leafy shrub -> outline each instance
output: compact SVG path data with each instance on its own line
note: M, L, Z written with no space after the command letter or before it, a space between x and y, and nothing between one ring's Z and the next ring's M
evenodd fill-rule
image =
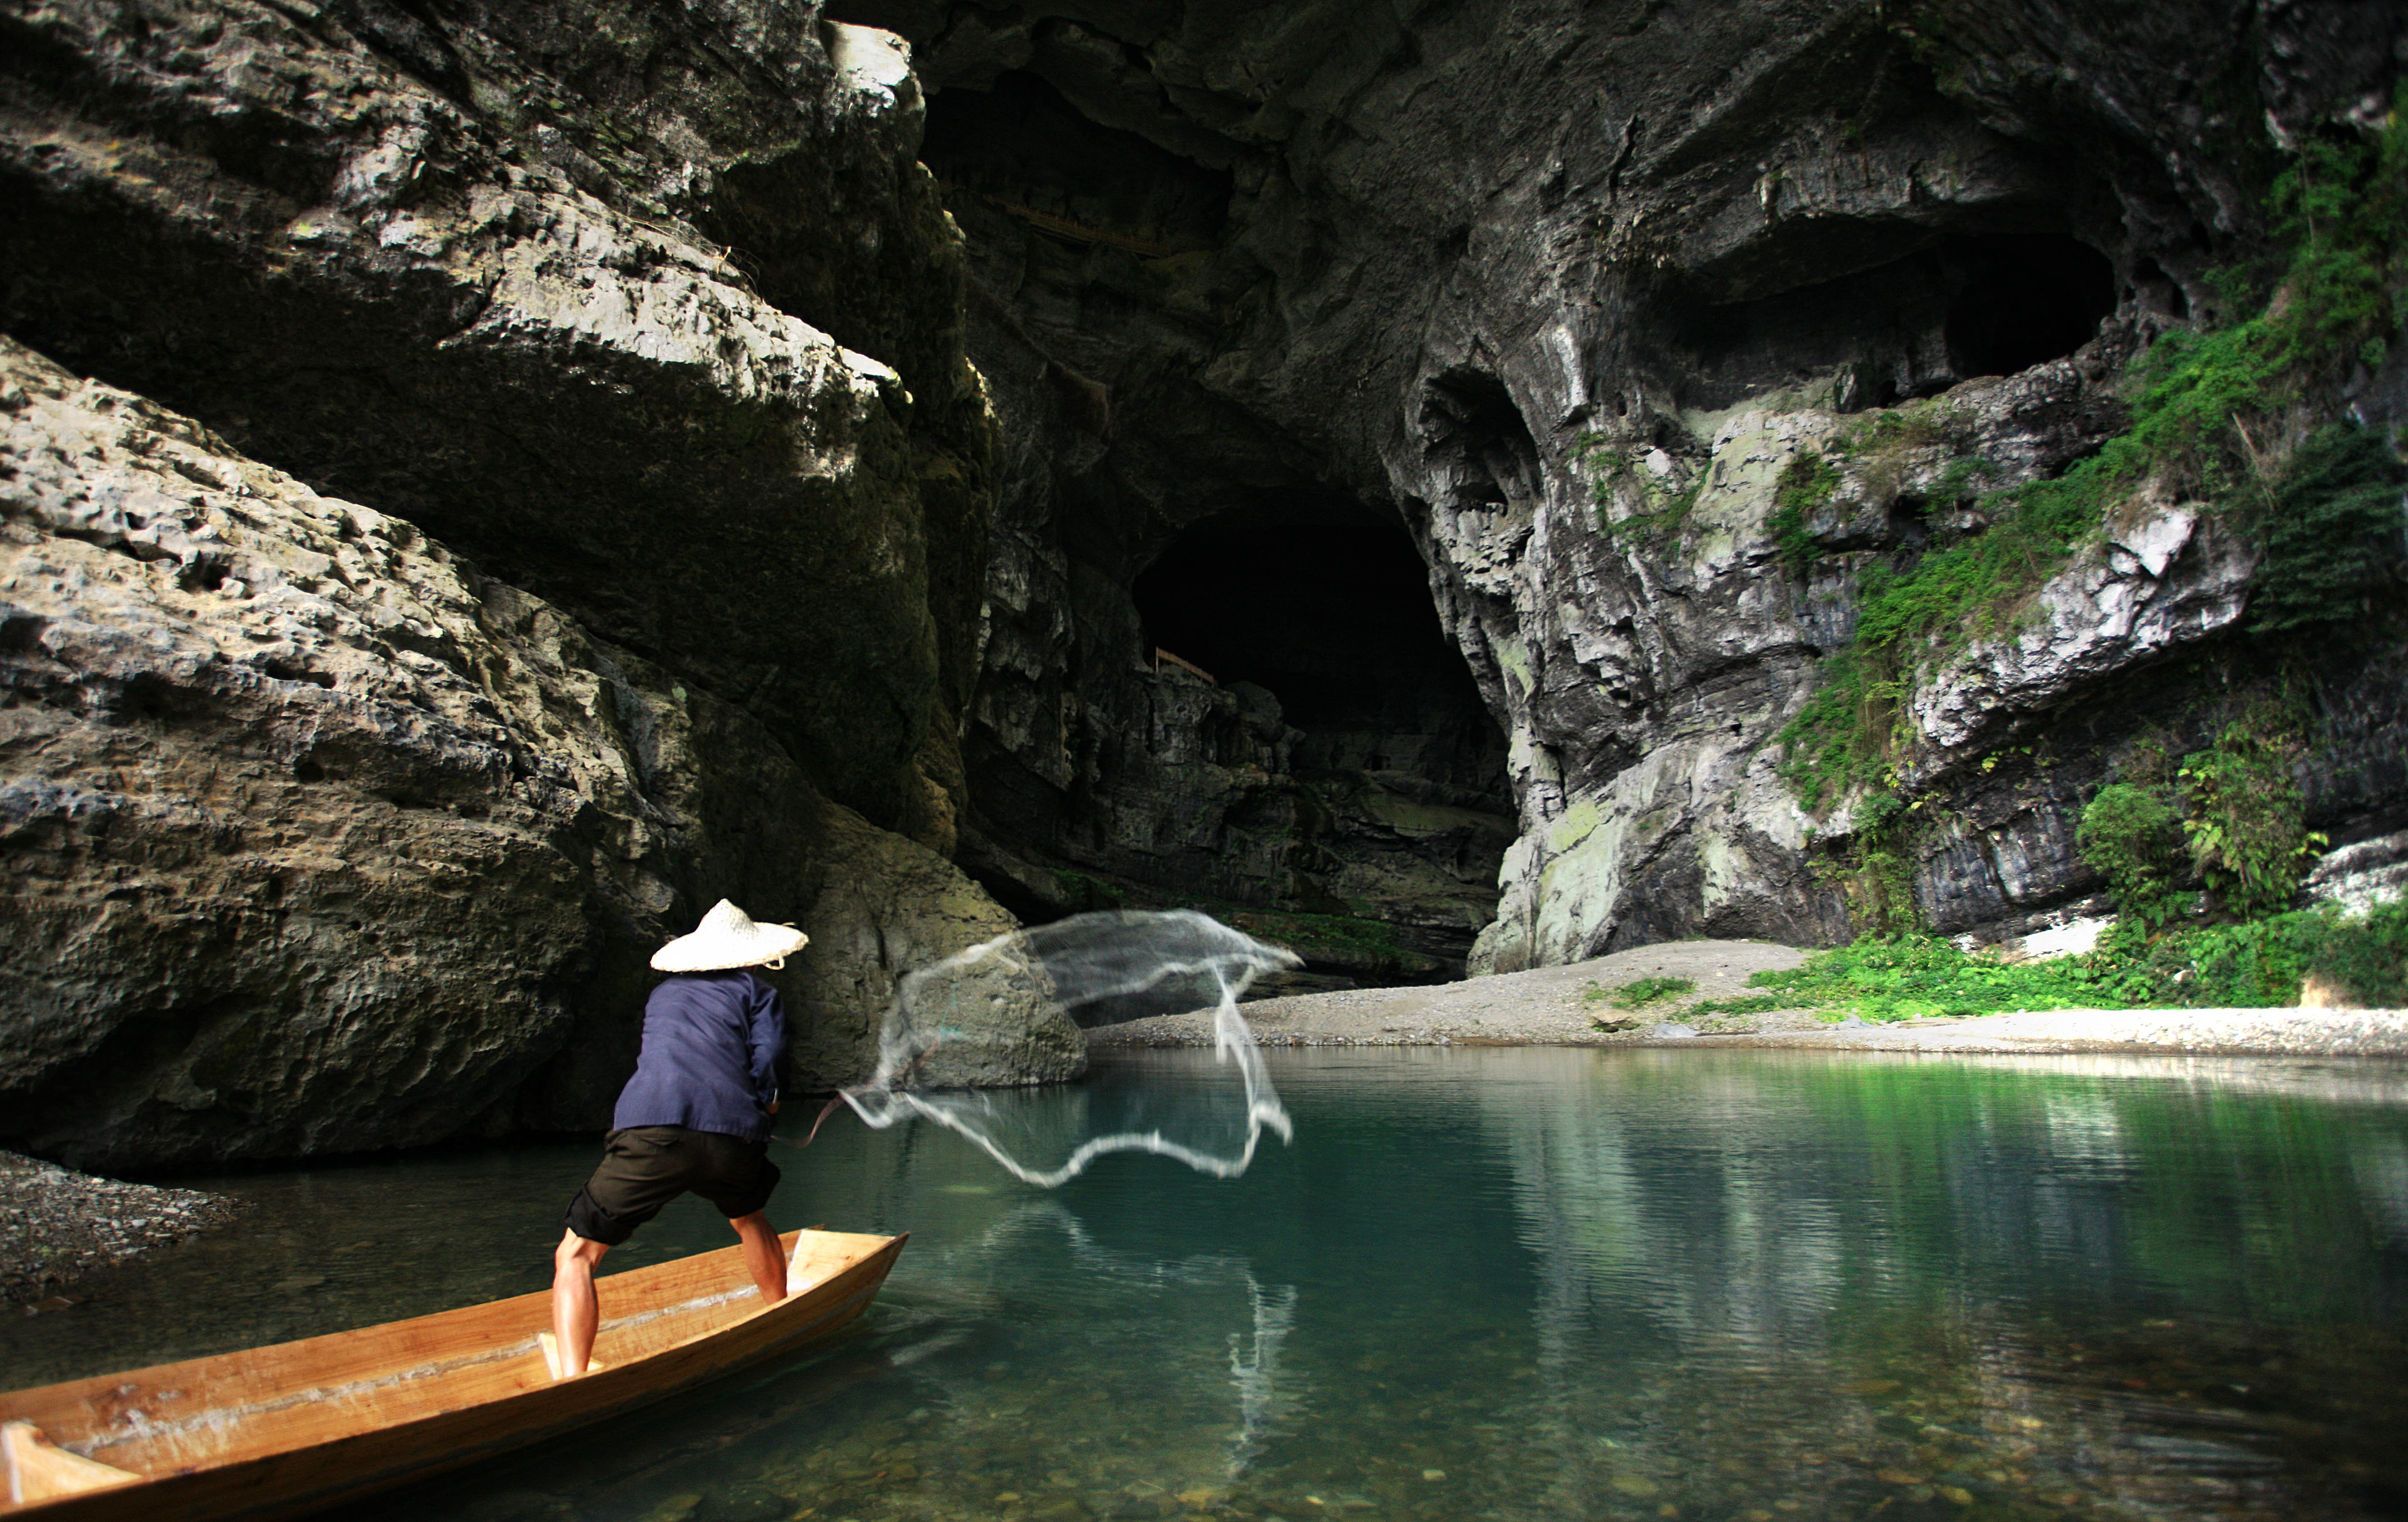
M2327 909L2280 914L2250 922L2176 928L2152 939L2135 935L2111 934L2088 958L2107 1004L2141 1007L2282 1007L2297 1003L2301 981L2319 951L2344 923L2339 915Z
M2272 913L2287 908L2325 837L2303 827L2304 798L2293 774L2298 743L2258 723L2242 721L2228 725L2212 749L2185 757L2179 774L2187 785L2189 815L2183 823L2192 859L2221 905L2245 918Z
M2107 879L2121 912L2153 928L2169 922L2183 907L2179 884L2187 866L2182 815L2159 793L2126 782L2104 787L2083 811L2076 831L2076 847L2083 860Z
M2162 1001L2192 1007L2280 1007L2296 1003L2300 984L2320 946L2333 933L2333 915L2310 912L2279 915L2243 924L2213 926L2151 948L2153 960L2181 959L2190 977L2168 990Z

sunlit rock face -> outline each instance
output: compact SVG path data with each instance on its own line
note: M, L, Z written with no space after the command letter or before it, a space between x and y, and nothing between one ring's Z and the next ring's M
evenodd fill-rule
M966 860L994 882L1101 869L1136 883L1182 880L1125 848L1167 840L1245 863L1250 901L1300 907L1353 848L1249 819L1250 794L1159 787L1166 697L1144 579L1201 534L1247 535L1267 567L1335 516L1402 524L1421 555L1430 596L1499 731L1516 834L1472 969L1513 969L1694 932L1822 941L1850 932L1849 902L1828 870L1849 841L1848 811L1805 811L1777 772L1780 735L1855 624L1861 574L1985 525L1956 460L1979 453L1985 491L2058 473L2123 426L2120 366L2158 331L2218 315L2210 270L2264 247L2259 206L2278 138L2360 130L2386 111L2403 41L2396 7L2344 3L2269 7L2213 0L2099 14L2027 7L1605 7L968 4L843 0L837 12L911 37L930 106L926 152L971 251L970 351L996 387L1006 443L980 702L968 737L976 809ZM2180 754L2214 733L2228 682L2263 675L2242 627L2254 553L2199 504L2152 494L2128 504L2109 537L1919 693L1902 787L1928 803L1914 869L1921 909L1939 928L2004 934L2086 901L2098 885L2071 851L2072 818L2113 758L2149 737ZM2329 673L2327 725L2306 770L2316 822L2340 842L2400 828L2408 780L2378 753L2401 731L2395 653ZM1784 469L1882 409L1944 402L1945 425L1849 466L1792 564L1769 524ZM2377 424L2401 413L2399 366L2361 381L2350 405Z

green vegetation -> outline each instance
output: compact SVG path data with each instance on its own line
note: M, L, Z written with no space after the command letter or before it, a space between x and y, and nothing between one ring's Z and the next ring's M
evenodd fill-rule
M2304 799L2293 772L2300 752L2295 707L2261 698L2223 726L2212 747L2185 756L2168 782L2160 754L2147 751L2128 776L2101 789L2085 810L2076 832L2076 847L2085 861L2107 879L2124 921L2119 935L2146 938L2192 909L2200 887L2208 892L2214 911L2232 918L2260 918L2286 909L2326 837L2304 827Z
M1807 1007L1850 1011L1872 1020L2076 1007L2265 1007L2297 1003L2304 978L2313 972L2360 1003L2397 998L2408 945L2408 907L2352 919L2329 909L2285 912L2324 837L2307 829L2293 768L2300 751L2297 705L2261 696L2223 725L2212 745L2171 762L2158 746L2142 746L2084 811L2075 834L2082 859L2107 879L2120 916L2092 954L2042 963L2010 964L1914 932L1899 834L1903 811L1894 795L1877 793L1859 805L1852 867L1842 877L1861 919L1878 932L1789 972L1759 975L1754 982Z
M2301 747L2292 737L2242 721L2227 725L2213 748L2185 758L2178 775L2187 786L2190 811L2183 825L2193 861L2217 902L2244 918L2277 912L2290 902L2326 837L2304 829L2304 799L2292 771Z
M1716 1014L1738 1015L1756 1015L1796 1007L1786 999L1776 996L1761 995L1701 1000L1686 1008L1683 1012L1689 1017L1695 1018Z
M1902 573L1877 567L1860 579L1861 613L1853 643L1826 660L1820 691L1783 733L1784 776L1812 809L1879 780L1902 742L1905 702L1918 670L2011 624L2028 596L2102 531L2112 511L2151 476L2219 505L2267 546L2258 626L2270 631L2316 628L2360 617L2396 554L2398 465L2375 438L2337 426L2301 444L2276 478L2258 446L2302 400L2329 392L2357 365L2377 363L2408 314L2408 86L2400 110L2374 146L2311 140L2293 158L2268 198L2274 231L2289 253L2254 315L2211 333L2168 332L2137 362L2129 378L2131 425L2060 477L1985 495L1985 533L1931 551ZM1945 417L1911 409L1875 415L1851 447L1879 455L1945 437Z
M2375 626L2375 598L2398 564L2402 467L2372 432L2352 424L2338 424L2313 436L2294 455L2282 488L2265 501L2265 557L2253 580L2249 613L2252 628L2271 635L2310 630L2326 636Z
M2376 907L2362 918L2344 918L2315 944L2309 957L2308 972L2368 1008L2408 1008L2408 902Z
M2076 832L2077 850L2086 862L2108 880L2122 914L2151 929L2163 926L2185 909L2186 897L2178 889L2186 864L2182 813L2157 791L2126 782L2104 786L2083 812Z
M1592 980L1584 986L1584 1002L1610 1001L1614 1008L1634 1009L1693 992L1696 985L1691 979L1657 975L1638 979L1611 989L1603 987Z
M1914 856L1909 837L1909 807L1895 793L1880 792L1866 797L1856 810L1846 865L1835 872L1858 924L1877 934L1898 934L1913 930L1920 923L1913 891Z
M2074 1008L2279 1007L2297 1003L2303 980L2312 974L2361 1006L2391 1008L2408 1004L2408 904L2392 904L2355 917L2329 908L2283 913L2249 922L2178 929L2147 940L2109 937L2089 955L2012 965L1923 934L1865 938L1850 946L1814 955L1799 969L1755 974L1750 985L1774 990L1780 1000L1770 1008L1806 1008L1877 1021Z
M1880 1021L2028 1010L2095 1007L2103 1002L2094 981L2073 959L2013 965L1964 953L1948 941L1922 934L1864 937L1853 945L1812 955L1799 969L1754 974L1750 985L1776 990L1789 1008L1813 1008Z
M1891 409L1877 409L1856 420L1834 443L1834 452L1850 460L1869 488L1885 495L1894 494L1910 461L1924 451L1953 444L1958 419L1945 399L1920 399Z
M1831 499L1841 480L1838 470L1817 452L1806 451L1791 460L1776 481L1774 509L1767 525L1777 544L1783 560L1793 571L1803 575L1816 557L1816 545L1813 534L1813 518Z
M1055 869L1053 872L1059 901L1065 909L1072 912L1115 910L1124 906L1123 897L1109 885L1094 878L1073 870Z
M1383 921L1345 915L1248 910L1226 906L1208 906L1208 911L1230 926L1272 943L1287 947L1306 958L1394 974L1417 975L1436 971L1442 964L1412 949L1399 940L1395 926Z
M1608 539L1627 538L1656 543L1677 536L1701 494L1707 474L1703 467L1684 486L1675 491L1649 478L1643 470L1636 469L1624 451L1608 444L1602 435L1589 434L1581 438L1578 458L1598 470L1592 488L1598 531ZM1627 480L1635 486L1644 508L1626 518L1613 519L1617 485Z

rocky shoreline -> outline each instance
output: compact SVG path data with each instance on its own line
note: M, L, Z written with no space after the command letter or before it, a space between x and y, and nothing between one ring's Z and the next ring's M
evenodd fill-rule
M1831 1024L1802 1009L1735 1015L1689 1012L1699 1005L1746 995L1752 973L1797 966L1805 954L1764 941L1687 940L1662 943L1569 965L1438 985L1299 995L1248 1003L1243 1011L1259 1044L1305 1046L1461 1045L1719 1046L1880 1052L2067 1054L2117 1052L2229 1055L2408 1057L2408 1012L2350 1010L2117 1010L2061 1011L1906 1021L1889 1025ZM1093 1049L1209 1045L1214 1041L1209 1011L1144 1019L1089 1032ZM1603 996L1635 979L1654 976L1689 979L1693 991L1635 1011L1617 1009Z
M88 1175L19 1155L0 1152L0 1305L33 1314L71 1306L73 1299L58 1293L85 1273L228 1222L237 1211L234 1200L197 1191L129 1183Z

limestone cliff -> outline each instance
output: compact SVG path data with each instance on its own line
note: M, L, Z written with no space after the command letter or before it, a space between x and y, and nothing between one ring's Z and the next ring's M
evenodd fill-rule
M314 492L156 404L67 373L0 338L0 677L10 698L0 713L0 882L11 907L0 930L9 1033L0 1074L10 1135L49 1155L110 1168L387 1147L469 1133L599 1125L632 1063L650 953L719 893L811 932L812 948L781 976L797 1019L796 1077L822 1085L866 1075L894 978L1011 924L944 859L825 799L759 721L465 563L406 521Z
M2193 748L2271 693L2305 716L2298 771L2336 894L2396 876L2408 825L2397 519L2349 546L2347 627L2319 643L2267 613L2319 573L2264 525L2322 428L2349 418L2381 497L2408 413L2396 229L2353 326L2280 408L2214 419L2215 468L2137 468L2061 543L1903 645L1884 590L1967 545L2014 546L2015 493L2086 481L2136 418L2136 356L2247 314L2286 256L2269 190L2331 218L2309 169L2390 134L2408 36L2385 0L2207 0L2069 13L2025 0L1716 6L844 0L834 6L625 0L0 0L0 321L11 337L0 858L12 896L5 1141L108 1164L394 1144L520 1125L583 1125L627 1060L642 953L720 894L815 928L803 1066L820 1083L857 1070L874 1010L909 968L1027 916L1122 903L1198 903L1306 953L1321 975L1396 981L1529 965L1698 931L1827 941L1862 924L1870 843L1928 924L2000 936L2090 901L2072 822L2100 782ZM1872 735L1839 771L1800 765L1801 723Z
M1840 876L1860 833L1842 797L1809 804L1781 773L1782 739L1852 640L1866 582L1990 527L1984 495L2057 477L2127 425L2127 363L2157 335L2243 316L2214 272L2269 253L2265 192L2308 143L2367 142L2387 119L2407 38L2397 7L2354 0L2203 0L2113 11L2020 5L1274 7L844 0L838 12L912 37L931 105L926 154L970 243L971 352L995 383L1007 442L981 695L972 727L975 870L1029 884L1032 863L1194 890L1182 853L1220 852L1226 895L1295 910L1327 900L1354 843L1269 812L1234 752L1206 789L1131 785L1162 759L1178 678L1153 654L1172 612L1148 578L1181 578L1216 535L1248 542L1257 569L1217 553L1232 625L1268 566L1312 565L1330 609L1354 607L1373 555L1322 548L1324 528L1402 524L1421 554L1417 573L1507 743L1428 745L1429 725L1393 714L1350 752L1326 721L1319 768L1255 766L1289 800L1420 736L1396 783L1479 809L1501 758L1519 828L1473 968L1516 968L1692 932L1827 941L1853 928ZM2245 619L2258 549L2214 503L2165 481L2142 489L2012 618L1915 683L1895 784L1915 811L1909 876L1923 915L1943 930L2004 934L2084 904L2099 885L2071 845L2082 801L2138 748L2199 745L2272 667ZM2313 674L2312 821L2342 845L2408 825L2396 637ZM2279 421L2267 466L2328 418L2401 423L2403 364L2395 339ZM1809 523L1777 524L1783 481L1821 463ZM1287 705L1314 673L1235 670ZM1365 692L1384 682L1367 644L1342 650ZM1356 894L1343 908L1405 924L1398 904Z
M449 7L432 22L406 6L12 4L0 17L0 175L8 332L48 355L189 413L316 486L405 515L480 565L756 712L839 799L944 848L983 533L984 402L959 352L960 254L916 155L921 106L899 46L863 32L824 32L810 7L736 4L682 11L640 5Z
M962 782L955 734L971 679L993 444L984 392L962 355L960 245L916 156L923 108L899 40L782 5L25 4L0 5L0 257L8 347L0 628L0 869L10 899L0 939L0 1133L49 1156L115 1168L392 1146L522 1127L597 1127L632 1060L649 951L723 894L824 940L788 977L812 1081L863 1074L894 955L942 955L1009 919L947 864Z

